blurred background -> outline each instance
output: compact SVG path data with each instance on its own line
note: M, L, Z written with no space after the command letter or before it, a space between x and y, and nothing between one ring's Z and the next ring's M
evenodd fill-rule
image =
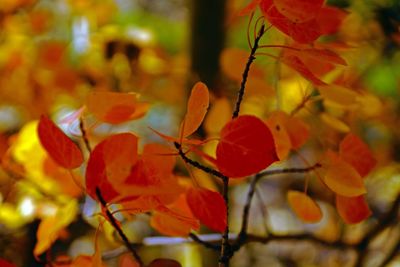
M82 143L78 122L71 120L84 104L87 94L94 90L140 93L142 101L150 102L151 106L144 118L120 125L98 124L89 137L94 145L112 132L133 131L139 135L141 144L163 141L151 132L148 126L175 137L185 108L186 99L194 83L200 80L207 84L212 94L210 115L200 133L201 137L219 136L218 120L230 116L244 65L248 55L247 31L252 37L254 25L248 27L249 17L237 14L249 1L242 0L0 0L0 154L2 161L0 172L0 257L8 259L20 266L45 266L35 260L32 252L36 243L36 232L41 219L52 216L68 206L67 228L58 234L59 238L52 247L51 258L66 255L73 257L94 252L94 236L98 221L93 215L100 211L97 203L83 194L66 171L47 161L36 134L37 121L41 114L48 114L75 142ZM349 12L339 32L322 40L326 43L336 42L335 48L346 60L349 66L326 71L323 76L326 81L342 79L348 87L362 94L351 107L342 101L326 101L309 103L298 113L311 127L311 138L304 148L277 167L303 166L305 157L310 164L316 162L322 150L335 146L348 131L357 133L371 148L379 163L365 181L368 190L367 199L374 214L367 221L354 225L346 225L340 220L334 207L334 196L325 189L314 175L283 175L265 179L259 184L251 212L250 232L258 235L277 234L311 233L327 241L342 239L351 243L360 239L369 227L378 223L380 216L389 210L400 191L400 96L400 3L396 0L328 0L327 4L343 8ZM291 113L313 89L305 79L270 58L260 55L254 66L259 72L258 79L250 81L241 112L265 118L272 111L278 109ZM355 253L342 247L330 248L307 241L294 240L267 244L253 243L242 248L232 260L231 266L353 266ZM219 255L196 244L183 243L176 245L141 246L139 252L147 263L158 257L175 258L185 267L215 266ZM322 207L324 219L318 224L303 224L289 209L285 195L288 189L301 189L305 178L310 179L309 192ZM399 244L400 225L395 223L379 235L367 258L368 266L372 266ZM248 187L247 180L231 184L230 230L237 233L241 225L241 215ZM160 235L149 226L147 214L143 214L129 219L121 217L124 229L134 243L145 237ZM119 254L113 254L120 245L112 229L106 227L100 241L108 266L118 266ZM284 35L272 28L262 39L262 44L288 44ZM204 185L217 190L220 186L213 178L199 173ZM177 166L177 172L187 176L184 166ZM205 147L205 151L212 154L215 148L212 144ZM81 180L84 173L83 168L74 174ZM87 125L96 125L95 119L88 117ZM400 266L400 256L390 266ZM271 50L270 54L279 55L280 50ZM254 18L262 16L258 10ZM201 233L210 233L205 227Z

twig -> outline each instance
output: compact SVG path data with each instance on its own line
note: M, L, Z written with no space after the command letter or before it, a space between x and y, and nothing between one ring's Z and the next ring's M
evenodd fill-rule
M357 245L357 249L358 255L355 267L359 267L363 266L363 262L366 256L368 247L371 241L381 232L385 229L392 224L397 221L398 217L397 215L399 210L400 204L400 194L399 194L393 204L391 208L382 218L378 220L378 224L369 231L367 233L360 241Z
M96 195L102 207L105 211L107 217L110 222L121 238L124 243L125 247L129 250L134 258L141 267L145 266L142 260L134 248L129 241L129 240L125 234L115 218L112 214L107 207L107 203L103 197L99 188L97 186L96 189Z
M87 136L87 133L85 129L83 118L81 117L79 120L80 123L79 124L80 129L82 134L82 136L85 146L89 153L91 153L92 150L90 145L89 140Z
M198 162L191 159L186 156L182 149L182 147L180 143L174 142L174 145L178 151L179 154L182 159L187 163L205 172L215 176L222 179L223 180L229 178L217 170L216 170L209 167L203 165Z
M219 266L222 267L228 267L229 265L229 261L230 259L233 255L229 241L229 200L228 193L229 181L229 177L225 177L223 180L223 185L222 196L223 196L226 207L226 214L227 222L225 230L222 236L221 249L219 262Z
M265 32L265 24L262 24L257 36L255 39L254 44L251 50L249 57L242 75L242 79L239 91L238 90L238 95L236 104L235 109L233 113L232 118L234 118L238 117L240 110L241 103L243 99L245 89L248 76L252 62L256 59L255 54L258 48L259 42L261 38Z
M288 168L284 169L268 170L255 175L252 180L250 184L246 202L243 210L242 221L242 225L237 242L235 245L235 251L237 250L245 243L247 235L249 216L252 200L253 199L257 183L262 178L269 176L288 173L304 173L312 171L317 168L321 167L321 164L317 163L312 166L305 168Z
M193 241L202 245L206 248L208 248L216 251L220 251L221 247L218 245L214 244L210 242L208 242L200 238L200 237L193 233L190 233L189 236Z

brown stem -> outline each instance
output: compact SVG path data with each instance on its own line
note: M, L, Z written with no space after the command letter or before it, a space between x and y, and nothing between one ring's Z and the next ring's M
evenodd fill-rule
M255 54L259 46L259 42L261 38L265 32L265 24L262 24L257 36L255 39L254 44L251 50L249 57L242 75L242 79L239 91L238 90L238 95L236 104L235 109L232 115L232 119L238 117L240 110L241 103L243 99L245 89L248 76L252 62L256 59Z
M228 177L216 170L209 167L203 165L198 162L191 159L186 156L182 149L182 147L180 143L174 142L174 144L181 158L187 163L205 172L215 176L222 179L223 180L228 179Z
M222 238L220 256L219 263L219 267L229 267L229 261L230 259L233 255L229 241L229 200L228 193L229 181L229 177L225 177L223 180L223 187L222 196L223 196L226 207L226 212L227 224L224 232Z
M242 222L242 226L236 243L234 247L234 251L237 251L245 242L247 237L247 233L249 217L250 210L252 201L258 181L262 178L269 176L288 173L303 173L312 171L317 168L321 167L321 164L317 163L312 166L305 168L289 168L283 169L269 170L256 174L253 178L250 184L246 202L243 211Z
M381 232L396 221L398 218L398 213L400 205L400 194L399 194L393 204L391 208L382 218L378 220L378 224L369 231L367 233L360 241L357 245L358 257L354 267L361 267L367 254L368 247L371 241Z
M85 146L89 153L91 153L92 150L90 145L89 140L87 136L87 134L82 117L81 117L79 121L80 121L79 125L82 135L82 136Z
M107 203L103 197L99 188L100 187L96 187L96 195L102 207L105 211L107 217L109 221L117 232L118 234L121 238L125 246L131 253L134 258L141 267L145 266L142 260L134 248L129 241L129 240L125 234L115 218L112 214L107 207Z

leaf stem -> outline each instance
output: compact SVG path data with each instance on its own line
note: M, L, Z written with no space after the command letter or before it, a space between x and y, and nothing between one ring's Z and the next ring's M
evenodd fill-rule
M107 203L103 197L99 188L100 187L96 187L96 195L102 207L105 211L107 217L109 221L117 232L120 237L122 240L125 246L131 253L134 258L141 267L145 266L142 260L134 248L129 241L129 240L125 234L115 218L107 207Z
M179 154L182 159L187 163L205 172L215 176L222 179L222 180L227 179L229 178L220 172L212 168L205 166L198 162L191 159L186 156L182 149L182 145L177 142L174 142L174 145L178 151Z
M261 38L265 32L265 24L263 23L255 39L254 44L251 50L249 57L242 75L242 79L239 91L238 90L238 95L236 104L235 109L232 115L232 119L238 117L240 110L241 103L243 99L245 89L248 76L252 62L256 59L255 54L258 48L259 44L259 42Z

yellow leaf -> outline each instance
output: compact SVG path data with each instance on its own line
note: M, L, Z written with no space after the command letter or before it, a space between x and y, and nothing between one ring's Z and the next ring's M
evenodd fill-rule
M70 200L64 207L60 207L58 211L54 216L48 217L42 220L39 226L37 233L37 242L34 249L34 255L38 256L43 253L50 248L53 243L57 240L62 230L71 223L74 219L78 210L78 205L76 200Z
M290 206L299 218L303 221L309 223L315 223L321 220L322 216L322 212L320 208L316 202L306 194L302 192L290 190L287 195L287 198Z
M332 128L340 132L346 133L350 131L350 130L349 126L340 120L326 113L322 113L321 115L320 113L320 117L323 122Z
M363 180L359 173L349 164L342 159L335 153L331 151L327 151L323 164L322 164L326 172L323 178L324 183L334 192L343 196L352 197L358 196L367 193L363 183Z
M332 84L328 85L318 87L318 90L324 99L334 102L334 103L342 105L344 107L348 108L353 105L356 104L356 99L358 95L356 92L343 86Z

